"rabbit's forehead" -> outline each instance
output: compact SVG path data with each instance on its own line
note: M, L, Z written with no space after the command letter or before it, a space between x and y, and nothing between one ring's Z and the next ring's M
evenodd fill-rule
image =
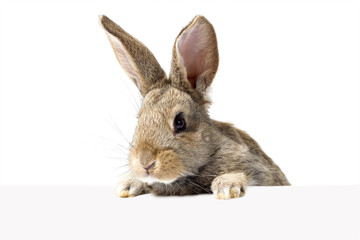
M184 108L184 112L191 107L192 101L191 96L186 93L170 86L169 88L157 89L151 90L145 97L142 106L140 110L139 115L149 111L153 112L158 112L162 114L166 113L170 114L171 113L178 108Z

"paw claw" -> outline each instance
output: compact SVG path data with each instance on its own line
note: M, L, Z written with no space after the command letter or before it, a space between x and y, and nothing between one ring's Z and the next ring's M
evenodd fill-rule
M245 191L244 188L241 188L240 194L239 197L241 197L245 195Z
M240 196L241 194L240 188L236 187L232 187L230 190L230 198L236 198Z
M236 198L244 196L245 192L245 187L247 182L244 174L240 173L227 173L229 174L224 174L219 176L213 180L211 188L213 192L217 199L227 199Z
M217 199L228 199L242 197L245 193L240 191L240 188L238 187L232 187L230 190L230 194L228 194L229 192L229 188L223 190L223 192L218 193L216 196Z
M226 195L222 193L218 193L217 195L217 199L226 199L225 196Z
M122 198L126 198L130 196L129 193L129 191L127 190L121 190L118 194L118 196Z
M145 193L145 185L141 181L134 178L133 178L131 174L130 174L123 176L123 177L118 184L115 191L116 195L122 198L134 197L139 195Z

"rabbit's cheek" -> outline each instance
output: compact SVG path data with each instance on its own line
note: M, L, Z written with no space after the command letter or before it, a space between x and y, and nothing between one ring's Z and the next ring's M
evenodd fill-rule
M165 151L161 151L157 154L156 159L155 165L152 170L151 168L150 175L153 177L159 180L159 182L164 182L168 183L174 181L183 174L184 168L184 167L181 160L180 160L178 155L172 150L163 150Z

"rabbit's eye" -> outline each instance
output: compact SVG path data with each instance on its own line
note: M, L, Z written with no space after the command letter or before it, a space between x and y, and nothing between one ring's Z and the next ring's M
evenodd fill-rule
M175 133L179 133L185 130L186 128L186 123L185 119L183 115L183 113L178 113L180 114L177 114L174 120L174 127Z

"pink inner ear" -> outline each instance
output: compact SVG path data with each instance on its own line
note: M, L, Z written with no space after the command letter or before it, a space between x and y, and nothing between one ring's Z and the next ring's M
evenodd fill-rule
M196 81L199 76L206 70L206 58L208 54L209 48L210 50L209 42L206 35L206 31L201 24L198 24L188 31L182 34L182 35L178 42L178 48L179 52L183 59L183 64L186 69L187 73L187 77L191 84L193 88L196 88Z
M137 74L129 59L129 58L122 47L122 46L116 49L118 52L118 57L120 62L121 60L123 67L131 77L138 78Z
M135 80L135 84L139 87L138 80L139 82L139 76L136 71L132 63L131 64L131 59L126 52L123 46L119 40L111 35L112 34L108 34L109 39L112 46L115 52L115 54L119 62L129 77Z

